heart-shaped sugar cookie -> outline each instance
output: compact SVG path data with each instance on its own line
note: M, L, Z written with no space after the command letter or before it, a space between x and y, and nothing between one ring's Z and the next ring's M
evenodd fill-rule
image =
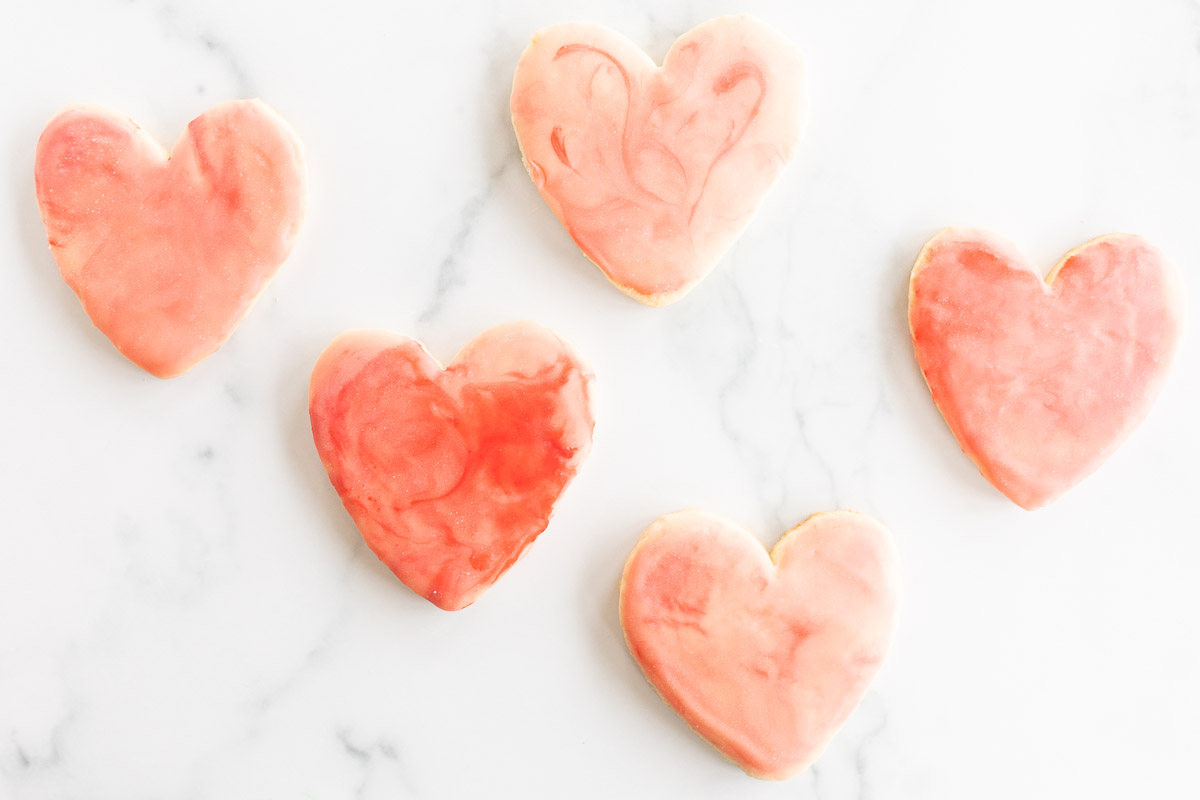
M74 290L93 323L132 362L163 379L183 373L218 349L237 326L292 249L306 206L306 172L300 140L279 115L258 100L221 103L192 121L170 155L134 121L97 106L71 106L46 126L37 146L35 173L37 195L50 246L65 282Z
M899 570L888 532L867 515L847 511L816 514L781 538L769 554L755 538L737 525L705 512L685 511L662 517L647 530L626 562L620 592L621 621L631 653L660 695L701 737L752 776L770 779L790 778L812 763L858 704L890 647L898 602Z
M619 289L649 306L671 303L704 278L741 232L799 142L803 99L803 70L799 54L762 24L742 15L711 20L678 38L660 68L630 40L603 26L580 23L559 24L538 31L517 66L511 99L512 120L527 168L541 194L581 249Z
M1048 503L1099 467L1146 415L1165 380L1183 325L1182 286L1174 269L1157 249L1135 235L1115 234L1099 237L1069 252L1044 280L1010 243L986 231L948 228L926 243L911 273L909 319L916 357L936 404L964 452L975 462L983 476L1018 505L1031 510Z
M518 559L546 527L555 501L580 467L591 446L594 421L591 405L592 374L566 343L549 330L531 323L513 323L490 329L469 343L444 370L416 340L385 331L351 331L336 338L319 358L310 382L310 415L315 445L332 483L369 547L408 587L441 608L455 611L471 604Z

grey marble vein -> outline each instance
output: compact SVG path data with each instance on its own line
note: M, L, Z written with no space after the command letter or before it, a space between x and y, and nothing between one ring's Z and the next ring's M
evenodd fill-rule
M458 223L446 248L446 254L437 265L435 283L432 295L417 318L420 323L430 323L435 321L443 311L454 291L466 286L468 270L464 261L464 254L471 242L478 223L494 193L497 185L513 164L509 157L497 164L488 175L483 188L465 201L458 214Z
M871 800L879 795L871 781L870 773L872 766L870 756L872 746L885 732L888 726L888 711L877 693L872 691L864 699L864 704L877 711L877 722L860 737L854 752L854 768L858 784L856 796L858 800ZM886 791L881 794L886 798Z
M221 36L210 30L195 28L181 13L179 7L172 5L163 5L158 8L156 15L165 36L169 39L185 42L200 49L221 65L234 87L237 98L253 98L259 95L241 59ZM198 90L202 92L206 89L202 84Z
M354 797L363 800L372 796L379 796L380 792L387 790L388 796L396 797L393 791L398 788L403 789L403 797L416 797L415 790L409 779L397 748L390 739L382 736L368 741L359 740L350 729L342 729L337 732L337 739L344 752L359 765L360 778L354 790ZM386 784L385 790L380 790L376 784Z

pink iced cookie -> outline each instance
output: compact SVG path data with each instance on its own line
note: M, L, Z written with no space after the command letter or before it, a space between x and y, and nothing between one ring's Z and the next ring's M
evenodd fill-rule
M591 407L592 374L566 343L546 328L530 323L513 323L490 329L469 343L444 370L416 340L386 331L350 331L336 338L319 358L310 382L310 416L315 444L332 483L369 547L408 587L441 608L453 611L468 606L513 565L546 527L556 500L580 467L591 446L594 419Z
M658 307L677 300L708 273L741 232L799 142L803 98L803 69L798 53L761 24L743 15L706 21L674 42L661 68L631 41L606 27L582 23L559 24L538 31L517 66L511 101L513 122L526 165L538 189L585 255L622 291L644 303Z
M926 243L911 273L909 319L916 357L935 402L960 445L986 479L1017 504L1031 510L1050 502L1099 467L1147 414L1166 377L1183 325L1182 293L1175 271L1158 250L1136 235L1106 235L1071 250L1044 280L1010 243L984 230L946 229Z
M644 533L625 565L620 594L621 620L631 653L660 695L703 738L753 777L782 780L800 773L815 760L860 701L890 647L898 602L899 570L888 531L867 515L846 511L816 514L781 538L770 554L743 528L706 512L682 511L659 519Z
M162 379L181 374L217 350L233 331L291 251L306 206L306 172L300 140L282 118L259 100L221 103L192 121L170 155L134 121L97 106L71 106L50 121L38 142L35 171L37 195L52 252L64 279L76 293L92 321L129 360Z

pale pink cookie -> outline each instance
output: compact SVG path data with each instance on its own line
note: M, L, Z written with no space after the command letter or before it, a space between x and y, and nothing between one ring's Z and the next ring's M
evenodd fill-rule
M590 451L594 419L591 402L593 375L567 344L548 329L531 323L511 323L490 329L471 341L445 369L415 340L388 331L366 330L347 332L336 338L319 358L310 381L310 415L315 445L332 483L369 547L407 587L441 608L455 611L471 604L512 566L547 526L553 506Z
M1044 279L1009 242L986 231L950 228L927 242L913 269L910 283L909 320L916 357L936 404L961 447L989 482L1020 506L1030 510L1049 503L1099 467L1145 417L1164 383L1184 324L1182 293L1177 273L1158 250L1137 235L1113 234L1099 237L1069 252Z
M803 101L803 68L799 54L764 25L743 15L709 20L677 39L660 68L632 41L606 27L584 23L559 24L538 31L517 66L511 100L513 122L526 165L541 194L583 252L622 291L648 305L661 306L675 301L708 274L742 231L799 142Z
M632 656L665 701L705 740L749 774L763 779L786 779L801 772L817 759L863 696L890 647L898 605L899 570L889 532L866 514L844 511L816 514L783 536L769 555L757 539L735 524L703 511L683 511L660 518L642 536L626 563L620 589L620 618Z
M307 175L300 139L277 113L256 99L219 104L192 121L170 154L131 119L96 106L70 106L49 122L38 142L35 171L37 196L51 249L65 282L74 290L94 325L132 362L162 379L181 374L216 351L228 338L291 251L305 210Z

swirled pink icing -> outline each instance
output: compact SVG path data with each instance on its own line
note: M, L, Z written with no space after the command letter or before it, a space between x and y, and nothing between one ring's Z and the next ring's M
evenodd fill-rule
M64 280L75 292L94 325L130 360L160 378L181 374L217 350L233 331L292 249L306 206L306 170L300 140L279 115L257 99L218 104L191 122L170 155L133 120L96 106L70 106L46 126L37 146L35 173L37 195L50 246Z
M677 39L660 68L630 40L605 27L580 22L556 25L538 31L517 66L511 100L513 122L527 168L542 195L587 257L621 290L650 306L672 303L706 275L742 231L798 143L801 128L803 70L798 53L761 24L743 15L710 20Z
M620 589L621 620L631 653L661 697L706 741L752 776L779 780L799 774L819 756L860 700L889 650L898 605L899 570L888 531L867 515L846 511L816 514L778 540L770 555L752 535L733 523L702 511L685 511L662 517L645 532L627 561Z
M310 381L310 415L315 445L332 483L369 547L407 587L443 609L454 610L468 606L512 566L547 526L553 506L590 451L594 421L591 405L592 374L566 343L546 328L530 323L513 323L490 329L469 343L444 370L416 340L383 330L350 331L336 338L319 358Z
M1166 378L1183 326L1182 290L1177 274L1159 251L1139 236L1118 233L1099 237L1069 252L1044 279L1010 243L984 230L945 229L926 244L911 272L909 318L916 357L935 402L960 445L986 479L1017 504L1031 510L1050 502L1100 466L1148 413Z

